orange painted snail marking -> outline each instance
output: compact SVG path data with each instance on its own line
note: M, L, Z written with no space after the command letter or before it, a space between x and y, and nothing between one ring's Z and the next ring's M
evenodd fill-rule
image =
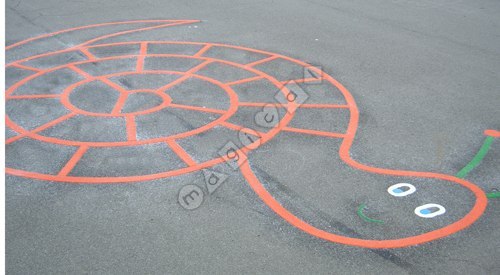
M238 131L246 128L228 121L240 107L264 107L270 102L242 102L232 87L243 84L251 84L257 81L265 81L287 96L290 92L284 84L288 81L307 82L316 79L279 79L256 68L261 65L278 60L286 61L305 68L311 65L283 55L243 47L213 43L170 41L138 41L98 43L103 40L136 32L200 22L196 20L143 20L91 25L69 29L29 39L7 46L7 52L35 41L66 33L107 26L151 23L156 25L117 32L97 37L70 48L26 57L6 64L6 68L16 68L33 73L10 86L6 93L6 101L35 101L41 99L53 99L66 109L67 113L30 129L23 126L23 121L19 121L6 115L6 126L17 133L5 141L7 146L26 138L58 146L74 148L74 153L57 173L43 173L11 167L5 167L8 174L35 179L71 183L95 184L135 182L171 177L202 170L227 161L224 157L217 157L201 162L192 157L180 144L182 140L208 131L216 127ZM299 218L283 206L264 186L254 173L249 162L242 162L240 168L242 174L256 194L279 216L295 227L313 236L336 243L371 248L394 248L420 244L444 237L468 227L481 216L487 206L487 199L482 189L467 181L453 176L433 173L384 169L361 164L351 158L349 151L353 143L358 125L359 112L353 97L345 87L329 75L316 68L307 68L312 72L322 76L324 82L340 91L347 104L304 104L297 106L292 103L286 105L274 104L280 108L288 110L277 125L260 135L259 143L239 149L237 153L247 158L255 150L273 138L281 131L327 138L341 139L339 155L344 162L355 169L381 175L437 179L457 184L469 190L475 197L475 202L469 212L460 219L439 229L418 235L396 239L375 240L347 237L320 229ZM183 167L151 174L114 176L74 176L71 172L89 150L99 150L107 148L135 146L158 143L165 144L185 163ZM189 131L167 134L150 138L140 138L137 131L140 117L149 114L161 111L166 109L179 109L216 115L216 119ZM116 119L123 121L125 135L119 140L90 140L50 136L45 134L46 130L59 126L76 117L90 117L101 120ZM350 111L349 122L346 131L341 133L289 127L297 108L322 109L342 109ZM169 90L193 78L218 88L225 96L230 105L227 109L221 109L178 103L169 96ZM110 112L87 110L71 99L72 94L81 87L90 83L99 83L113 90L119 96ZM58 93L37 94L20 92L29 83L49 74L60 74L63 70L76 73L83 80L70 84ZM161 87L153 89L145 88L130 90L116 83L113 79L133 75L157 75L174 77L172 81ZM261 55L261 59L245 64L205 55L212 48L221 48ZM245 71L251 76L225 82L199 73L210 66L223 66ZM122 61L132 63L134 69L97 75L89 73L84 69L86 64L103 64L110 61ZM129 97L143 93L159 98L161 103L151 108L129 112L123 110ZM80 53L86 60L74 61L47 68L38 68L29 62L74 52ZM146 67L147 62L162 59L176 59L191 62L192 66L185 70L177 70ZM95 50L122 46L137 47L137 53L102 57L94 55ZM197 51L189 53L150 53L150 45L174 45L178 47L197 47ZM486 134L494 136L497 132L491 131Z

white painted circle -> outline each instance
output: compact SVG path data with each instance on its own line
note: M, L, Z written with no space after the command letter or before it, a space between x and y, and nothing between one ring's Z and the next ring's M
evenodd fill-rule
M387 189L388 193L396 197L401 197L409 195L415 192L416 191L416 187L411 184L407 183L399 183L391 186ZM401 192L396 191L396 190L400 190L399 187L407 187L408 189L408 190Z
M446 209L442 206L438 204L430 203L429 204L425 204L416 208L414 212L417 215L420 217L425 218L432 218L445 213L446 211ZM424 210L425 210L430 208L438 208L438 211L433 212L431 213L427 213L421 211Z

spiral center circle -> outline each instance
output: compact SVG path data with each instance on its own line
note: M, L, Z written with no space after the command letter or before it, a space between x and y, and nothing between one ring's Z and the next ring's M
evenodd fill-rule
M137 73L111 77L102 77L98 79L88 79L77 83L66 90L62 99L62 103L75 112L83 115L98 116L120 116L146 114L154 112L166 107L172 101L170 97L162 88L169 84L174 78L166 79L162 81L155 81L148 86L143 83L150 75Z

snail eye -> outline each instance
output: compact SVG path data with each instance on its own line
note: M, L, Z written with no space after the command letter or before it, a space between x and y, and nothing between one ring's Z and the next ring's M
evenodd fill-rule
M438 204L430 203L431 204L427 204L417 207L414 212L417 216L424 218L431 218L444 214L447 210L442 206Z
M391 186L387 189L388 193L392 195L392 196L401 197L409 195L415 192L416 190L415 186L411 185L413 184L405 183L399 183Z

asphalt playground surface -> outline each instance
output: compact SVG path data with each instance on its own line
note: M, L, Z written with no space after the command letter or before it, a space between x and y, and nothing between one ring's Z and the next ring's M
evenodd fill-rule
M8 274L190 274L202 273L335 274L500 274L500 199L484 197L500 190L500 46L500 1L487 0L297 1L44 1L8 0L6 4L6 114L8 118L6 133L6 268ZM453 177L470 162L488 138L492 142L481 163L459 178ZM71 28L111 22L129 22L78 29L25 43L26 39ZM280 105L288 99L286 90L295 91L300 104ZM242 155L238 162L224 159L232 146ZM401 196L387 191L397 183L408 183ZM163 24L174 24L143 31L126 31ZM437 206L415 213L416 207L431 203ZM209 185L212 176L218 177L217 185ZM267 126L269 116L278 119Z

